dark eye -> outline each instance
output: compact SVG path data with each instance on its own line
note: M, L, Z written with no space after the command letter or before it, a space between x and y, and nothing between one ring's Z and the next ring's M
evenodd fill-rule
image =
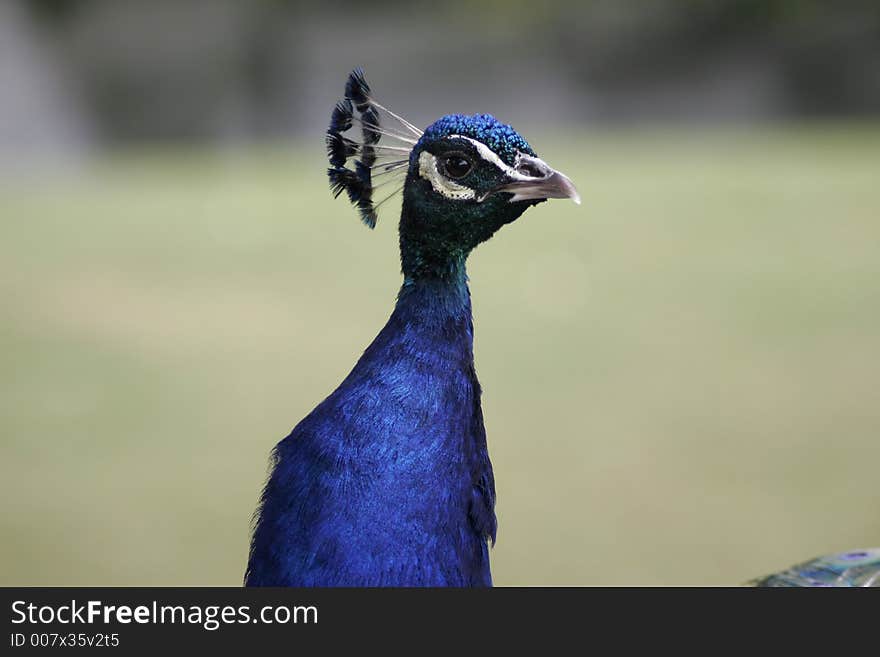
M450 178L457 179L462 178L468 174L472 168L472 163L466 158L460 155L449 155L443 159L443 166L445 174Z

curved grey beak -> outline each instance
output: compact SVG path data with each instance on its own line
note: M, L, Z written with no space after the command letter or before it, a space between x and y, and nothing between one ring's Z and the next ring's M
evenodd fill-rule
M580 196L571 180L560 172L553 169L541 159L522 154L518 158L515 166L509 174L511 181L498 188L495 192L508 192L514 194L509 202L557 198L569 198L577 204L581 202Z

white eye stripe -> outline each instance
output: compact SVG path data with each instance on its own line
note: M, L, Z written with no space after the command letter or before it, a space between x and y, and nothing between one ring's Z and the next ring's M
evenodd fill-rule
M419 156L419 175L430 182L434 190L447 198L455 200L470 200L476 197L474 190L450 180L439 172L436 157L427 151L422 151Z
M467 200L476 199L475 191L448 178L439 171L436 156L422 150L419 157L419 175L430 182L434 190L447 198L454 200ZM469 137L455 134L449 135L446 139L459 139L464 140L472 144L480 158L496 167L511 181L535 181L534 177L521 173L506 163L484 143ZM487 194L476 200L481 201L485 199ZM537 158L527 158L540 162Z
M484 160L492 164L513 180L531 180L531 177L520 173L513 167L507 164L493 151L488 146L481 142L472 138L461 135L450 135L447 139L459 139L466 140L474 146L479 156Z

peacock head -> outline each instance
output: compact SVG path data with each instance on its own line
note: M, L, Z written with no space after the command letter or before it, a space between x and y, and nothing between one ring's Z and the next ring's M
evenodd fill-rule
M580 204L580 198L570 178L548 166L514 129L487 114L443 116L423 131L375 101L361 69L355 69L348 78L344 99L334 108L327 136L331 190L337 198L344 190L367 226L375 227L379 207L402 190L403 204L400 225L400 241L404 273L408 276L439 275L458 269L472 249L489 238L504 225L516 220L527 208L550 198L569 198ZM343 134L356 126L359 139Z

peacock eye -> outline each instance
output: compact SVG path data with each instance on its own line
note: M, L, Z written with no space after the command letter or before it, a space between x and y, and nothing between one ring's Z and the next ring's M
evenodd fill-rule
M453 179L460 179L467 175L472 170L472 162L465 157L461 155L456 154L447 156L443 160L443 168L446 176Z

